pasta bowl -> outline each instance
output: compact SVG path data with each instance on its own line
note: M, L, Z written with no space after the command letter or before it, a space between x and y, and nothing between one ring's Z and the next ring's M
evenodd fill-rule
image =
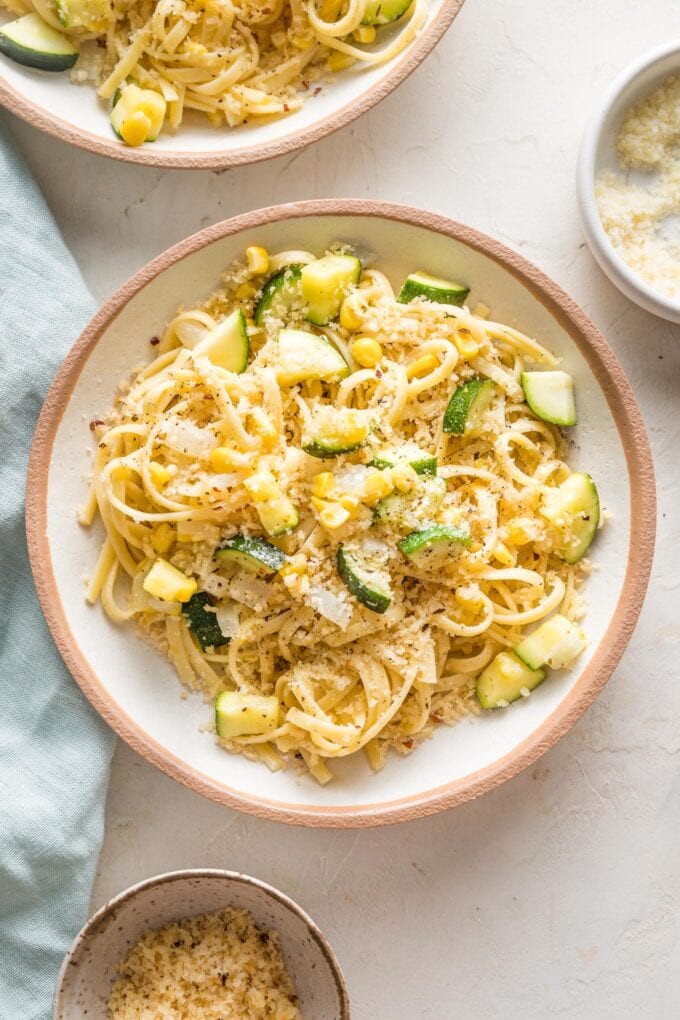
M143 880L118 894L100 908L80 931L65 957L57 982L52 1020L104 1020L117 966L126 956L133 944L148 931L200 914L214 912L226 907L247 911L258 928L275 931L278 935L285 965L297 992L303 1013L321 1020L348 1020L350 1015L348 994L340 967L328 941L310 917L294 902L276 889L257 879L237 872L214 869L187 869L163 874Z
M216 169L252 163L296 151L347 125L381 101L403 82L430 52L451 24L463 5L464 0L427 0L427 16L415 39L404 49L386 62L374 65L354 64L313 85L301 110L282 117L266 117L233 129L213 127L205 118L190 111L175 135L163 132L153 144L129 147L116 138L110 125L108 104L99 100L93 85L74 85L68 73L54 74L26 67L0 55L0 104L39 129L86 150L128 162L157 167L204 168ZM372 48L379 49L391 39L394 31L388 26L384 43L379 36ZM16 17L0 8L0 25Z
M97 314L69 354L52 387L39 420L30 461L27 495L28 542L37 591L52 634L66 663L91 702L121 737L151 762L191 788L222 803L270 819L316 826L370 826L410 819L450 807L486 792L525 768L567 732L605 684L625 649L639 612L649 577L655 530L655 498L652 460L645 430L632 390L606 341L563 291L530 263L492 239L458 223L416 209L359 200L329 200L279 206L240 216L202 231L164 253L133 277ZM375 253L395 284L416 266L435 276L463 279L471 288L469 303L486 302L496 319L540 339L577 381L579 424L572 434L572 465L595 476L609 519L594 547L596 570L588 580L585 626L591 645L569 673L558 673L518 705L477 718L468 716L453 728L441 727L408 758L389 757L383 770L373 774L364 759L354 755L339 761L335 780L324 787L292 769L271 773L262 765L224 752L204 730L211 710L198 695L182 700L173 668L129 628L115 625L98 608L85 605L83 580L99 555L102 533L78 526L76 509L87 497L91 438L86 424L109 406L114 392L133 366L149 358L149 338L160 332L180 304L195 302L215 289L223 271L250 244L274 250L306 248L321 252L338 238Z

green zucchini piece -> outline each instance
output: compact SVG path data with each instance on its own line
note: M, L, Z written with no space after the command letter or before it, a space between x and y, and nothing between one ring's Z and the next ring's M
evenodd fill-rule
M221 739L232 739L239 736L252 735L261 735L272 732L277 728L279 712L278 700L276 696L266 696L234 691L220 691L215 702L215 723L217 734Z
M142 112L148 119L151 124L145 141L150 143L156 141L163 127L167 105L161 93L151 89L143 89L133 83L127 83L115 91L113 98L110 119L113 130L117 137L124 141L122 133L124 122L135 113Z
M0 29L0 52L21 65L50 72L60 72L73 67L78 58L78 51L67 37L50 26L37 14L31 13L3 25Z
M111 12L111 0L54 0L57 16L62 25L67 29L82 28L88 31L95 31L104 25Z
M249 356L249 340L246 317L240 308L235 310L217 325L193 348L194 356L205 356L214 364L228 371L240 374L246 370Z
M460 435L473 432L479 425L480 419L489 406L497 391L496 384L489 379L473 378L457 387L450 399L444 414L443 425L444 432L449 434Z
M515 653L531 670L537 670L546 665L556 669L565 668L584 650L588 643L585 633L577 626L561 614L556 614L541 625L514 648Z
M592 542L598 529L600 516L600 506L598 492L594 482L590 475L583 473L574 473L544 497L541 513L563 533L564 540L559 553L566 562L573 564L584 556Z
M285 495L281 494L277 497L267 501L257 502L255 506L261 522L268 534L273 537L277 537L294 529L299 524L299 516L297 510L291 500Z
M416 272L408 276L402 286L397 299L401 303L408 303L416 298L424 299L436 303L463 306L470 292L469 288L458 283L441 279L422 272Z
M397 528L412 527L421 522L427 522L436 514L443 500L447 490L446 480L440 477L424 477L420 483L412 492L404 493L394 492L378 503L374 511L374 519Z
M216 551L215 556L219 560L235 564L250 573L263 577L274 573L281 569L285 562L285 555L280 549L264 539L257 537L235 535Z
M414 0L369 0L363 20L362 24L366 25L381 26L388 24L397 20L404 15L412 4Z
M399 461L403 461L411 466L417 474L436 476L438 465L437 458L419 449L412 443L400 449L391 449L381 450L372 460L369 465L380 470L392 467Z
M364 445L370 437L371 423L363 412L347 408L335 409L329 407L323 411L321 418L317 417L314 427L315 431L310 437L303 437L302 449L310 455L321 459L332 458L355 451Z
M372 570L359 562L344 546L340 544L336 556L336 563L339 576L352 595L365 607L375 612L382 614L387 610L392 600L392 593L386 580L379 572Z
M349 375L349 367L339 351L322 336L304 330L290 329L281 329L277 339L277 379L280 385L289 386L310 379L318 379L329 382L336 381Z
M428 528L412 532L398 542L398 548L406 557L421 567L432 567L439 564L459 552L464 548L469 548L472 544L472 538L468 532L460 528L444 525L434 525Z
M351 287L359 282L361 271L361 262L356 256L343 254L330 254L301 267L301 287L303 303L306 307L306 320L321 327L337 317L342 303Z
M215 605L213 598L207 592L196 592L188 601L182 604L181 610L186 619L190 631L203 651L211 647L219 647L228 643L230 638L224 636L218 624L216 613L208 608Z
M476 687L477 700L482 708L492 709L504 707L524 696L521 691L533 691L547 677L544 669L532 670L521 661L511 652L504 651L499 653L478 677Z
M522 373L521 382L526 401L531 409L540 419L559 426L568 427L577 424L573 379L569 374L562 371L533 371Z
M264 326L266 317L270 316L277 320L283 321L289 314L293 305L301 303L301 286L300 282L301 268L300 264L291 264L282 268L272 275L264 284L254 312L255 323L260 327Z

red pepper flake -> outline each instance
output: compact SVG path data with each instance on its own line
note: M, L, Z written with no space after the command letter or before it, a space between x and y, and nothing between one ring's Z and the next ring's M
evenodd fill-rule
M94 432L97 427L100 426L105 425L104 421L99 419L95 419L90 421L89 426L90 431Z
M309 89L309 83L308 81L302 80L301 84L307 92Z
M380 379L383 377L383 373L380 369L376 369L375 374L376 378Z
M315 96L318 96L321 92L322 91L321 87L316 87L313 92L314 97Z
M289 111L290 113L290 108L288 104L284 102L283 106L284 112L288 113Z
M441 723L444 721L442 716L439 715L435 713L433 713L430 718L433 722L437 723Z
M157 346L160 342L160 338L157 336L152 336L149 341L152 346Z
M403 746L407 749L412 749L414 745L414 741L411 739L406 739L402 741Z

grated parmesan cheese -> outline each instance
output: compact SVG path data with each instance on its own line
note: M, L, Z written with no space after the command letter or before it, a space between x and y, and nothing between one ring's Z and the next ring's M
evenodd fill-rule
M605 170L598 175L595 191L598 208L603 227L616 251L638 276L661 294L673 298L680 296L680 220L674 219L680 215L680 163L677 146L680 139L680 77L670 77L649 96L634 106L625 118L616 140L619 171Z

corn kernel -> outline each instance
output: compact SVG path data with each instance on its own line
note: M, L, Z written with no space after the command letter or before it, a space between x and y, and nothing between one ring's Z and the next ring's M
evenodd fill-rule
M502 541L497 540L493 551L493 555L496 560L502 564L509 567L515 565L515 558Z
M164 488L169 482L171 477L171 473L168 468L155 461L151 461L149 465L149 471L153 484L159 489Z
M377 470L367 477L364 484L364 496L369 505L373 505L393 492L394 486L391 479L386 473Z
M151 539L151 543L155 551L160 554L167 553L173 544L175 539L175 532L170 524L163 522L154 529Z
M303 555L299 554L289 558L279 570L279 574L284 577L292 575L301 576L307 572L307 560Z
M274 449L278 442L278 433L262 408L256 407L248 414L248 421L253 431L260 436L264 448L268 450Z
M349 494L344 494L339 497L338 501L342 507L352 514L356 511L359 505L360 501L356 496Z
M256 502L261 502L277 499L280 495L280 490L275 478L269 471L262 471L254 474L244 481L244 485L251 496Z
M133 476L133 470L128 465L120 464L113 469L111 474L114 481L125 481L130 480Z
M517 517L507 522L506 527L508 538L514 545L524 545L528 543L532 540L532 536L531 531L533 527L531 521L525 518Z
M122 124L120 130L121 137L128 146L140 146L145 142L151 129L151 121L149 117L140 110L138 110L125 119Z
M342 412L342 421L337 430L337 434L348 444L358 444L364 442L368 436L370 430L370 426L367 420L358 412L352 409Z
M353 33L354 38L358 43L369 44L374 42L376 38L376 28L370 25L361 25Z
M467 328L462 328L457 330L454 336L454 343L461 357L466 358L474 357L480 351L480 344L475 340L470 332Z
M418 475L411 465L405 464L398 464L389 470L390 479L395 488L402 493L410 492L416 485L418 481Z
M313 494L310 501L316 510L320 512L328 506L328 502L324 499Z
M431 354L427 354L413 362L408 367L406 373L409 380L426 376L433 371L439 366L439 362L435 355Z
M267 273L269 268L269 256L267 250L260 246L249 246L245 252L247 261L248 269L252 274L259 275Z
M337 529L349 520L350 514L344 507L336 503L326 505L326 507L320 512L320 522L327 528L331 530Z
M349 330L357 330L361 325L361 320L357 315L350 301L346 299L341 306L339 319L342 327Z
M383 355L382 346L375 340L368 337L362 337L355 340L352 344L350 350L352 356L362 367L369 368L375 367L380 361Z
M143 589L154 597L167 601L187 602L197 590L197 583L195 579L188 576L166 560L159 558L155 562L143 582Z
M335 50L328 58L328 66L331 71L336 72L352 66L356 62L356 58L350 56Z
M236 298L240 300L247 300L252 297L257 293L257 289L253 284L245 282L238 287L235 293Z
M211 452L210 459L213 470L220 472L227 472L244 466L248 461L247 456L233 449L226 447L217 447Z
M330 472L321 472L314 477L311 488L314 496L323 498L331 495L334 487L334 475Z
M308 36L296 36L292 38L292 43L294 47L300 50L305 50L311 45L313 40Z

